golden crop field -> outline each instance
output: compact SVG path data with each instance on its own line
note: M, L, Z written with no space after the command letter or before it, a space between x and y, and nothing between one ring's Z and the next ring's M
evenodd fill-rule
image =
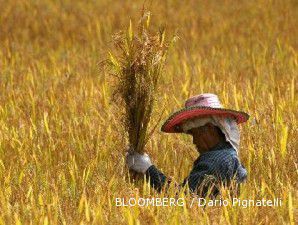
M248 180L242 187L239 199L282 199L282 205L277 207L246 207L237 206L191 207L187 204L182 207L132 206L116 206L115 198L171 196L171 193L157 193L141 179L134 183L129 177L124 158L126 139L120 126L118 105L112 102L113 83L109 72L99 66L99 62L106 58L109 51L113 51L112 35L120 30L127 29L130 19L135 26L140 17L143 1L79 0L0 0L0 224L294 224L298 219L297 203L298 191L298 102L297 98L298 66L298 2L294 0L230 0L146 1L145 6L151 13L151 23L153 30L158 31L158 27L165 27L167 38L177 34L178 40L169 51L165 69L161 77L155 109L152 116L151 125L159 119L162 108L166 108L158 128L145 148L155 165L179 183L187 176L198 154L189 137L181 134L166 134L159 131L160 126L170 113L182 107L189 96L206 92L216 93L227 108L245 111L251 115L249 121L241 126L241 139L240 158L248 172Z

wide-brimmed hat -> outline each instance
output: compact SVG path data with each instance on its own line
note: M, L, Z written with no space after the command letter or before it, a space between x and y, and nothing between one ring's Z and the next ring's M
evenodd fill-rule
M219 100L217 95L209 93L205 93L203 94L197 95L190 98L185 102L185 108L182 109L172 114L164 123L161 128L161 131L168 133L179 133L183 132L181 125L184 121L195 118L200 117L204 117L212 115L214 116L229 117L234 118L238 124L245 122L249 119L249 115L245 112L228 109L223 108Z

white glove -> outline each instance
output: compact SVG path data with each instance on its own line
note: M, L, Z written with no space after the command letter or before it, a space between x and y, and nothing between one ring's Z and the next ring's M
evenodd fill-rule
M146 153L142 154L132 151L128 151L126 155L126 163L129 168L130 169L136 172L144 174L147 170L152 164L150 158Z

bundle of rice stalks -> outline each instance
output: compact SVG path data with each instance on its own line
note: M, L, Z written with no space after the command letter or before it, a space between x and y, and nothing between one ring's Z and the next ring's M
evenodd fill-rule
M121 121L128 138L130 148L143 154L145 145L152 131L148 132L148 127L153 109L158 83L164 66L169 45L165 41L165 32L163 28L158 32L152 33L149 31L150 17L149 13L143 15L139 23L136 34L134 31L130 20L128 31L122 31L113 36L113 41L115 48L115 53L109 53L108 63L113 75L115 75L117 82L114 97L120 101L118 104L124 108L123 117Z

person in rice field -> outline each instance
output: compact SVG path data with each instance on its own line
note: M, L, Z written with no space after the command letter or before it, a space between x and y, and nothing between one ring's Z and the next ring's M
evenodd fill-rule
M163 124L161 131L168 133L184 133L192 135L193 143L199 153L199 157L195 161L192 169L190 173L179 186L184 187L187 183L190 191L204 197L208 193L215 197L220 194L219 190L222 185L234 190L239 194L239 184L245 181L247 177L247 171L240 161L238 153L239 148L240 136L238 124L248 121L249 116L247 113L223 108L216 94L205 93L189 98L185 103L185 107L171 115ZM172 180L166 177L152 162L150 158L147 154L142 154L132 151L128 151L126 155L126 163L129 169L138 173L145 174L152 187L159 191L163 190Z

